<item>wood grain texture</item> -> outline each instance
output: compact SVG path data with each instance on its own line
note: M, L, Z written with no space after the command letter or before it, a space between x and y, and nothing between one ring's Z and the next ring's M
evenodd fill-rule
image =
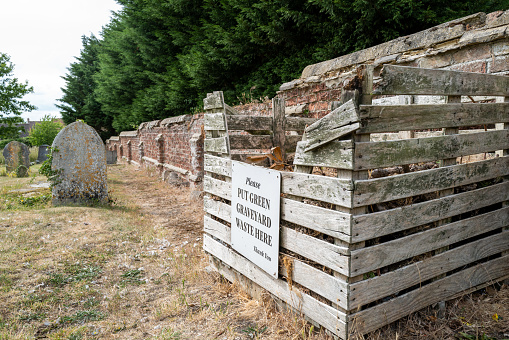
M500 157L494 159L459 165L445 167L375 179L355 181L355 192L353 206L364 206L422 194L446 189L469 184L507 175L509 174L509 157Z
M229 152L229 146L228 139L227 135L222 137L214 138L206 138L204 141L204 148L205 152L213 152L217 153L228 154Z
M316 122L317 120L316 118L294 117L286 117L286 130L289 131L304 131L306 127Z
M273 123L273 118L268 116L260 116L238 115L232 116L227 114L226 118L229 131L230 130L238 130L261 131L271 131Z
M371 133L392 132L406 130L435 129L447 127L456 127L486 124L493 124L501 122L509 122L509 103L449 103L444 105L406 105L376 105L372 106L362 105L360 107L361 127L357 133Z
M228 129L226 128L225 115L222 113L207 113L205 114L204 115L204 129L208 131L211 130L216 130L225 131Z
M204 234L204 250L238 271L240 273L269 291L274 295L317 322L331 331L345 338L346 328L345 322L346 318L345 314L319 301L300 291L296 288L290 289L287 283L281 280L275 280L269 275L235 252Z
M450 196L379 212L368 214L353 216L352 229L352 243L363 241L390 234L461 214L508 200L509 200L509 182L505 182L487 187L457 194Z
M350 100L321 119L309 126L305 130L306 140L307 144L304 149L305 151L309 151L340 137L352 132L360 127L359 120L359 113L354 100Z
M203 189L204 191L228 200L231 200L231 189L232 191L231 183L212 178L212 177L205 175L203 179Z
M268 135L229 135L231 149L268 149L272 148L273 144L272 140L272 136Z
M418 95L448 95L455 96L460 95L483 96L505 96L509 91L509 77L498 75L465 72L437 69L427 69L411 67L390 65L385 65L381 72L382 81L377 84L373 94L378 95L395 95L399 94Z
M204 154L204 171L213 173L230 177L231 177L231 160L224 158L215 156L208 154Z
M367 333L399 319L404 316L430 305L447 299L460 292L467 290L472 287L488 282L496 282L498 278L505 276L509 274L509 255L507 255L466 269L431 283L418 289L412 291L371 308L366 309L352 315L347 322L355 324L354 331L363 334Z
M486 232L507 226L509 223L509 207L501 209L444 225L431 229L370 247L352 251L351 255L352 259L351 267L352 275L362 274L424 253L430 251L459 242Z
M418 138L392 141L357 143L355 145L355 169L360 170L394 166L399 165L425 162L495 151L500 149L509 148L509 130L500 130L461 135L457 134L446 135L437 137Z
M306 140L301 142L297 143L296 151L293 164L297 165L314 166L319 166L346 169L353 169L353 141L334 141L314 149L307 152L304 151L307 144Z
M509 248L509 230L500 234L493 235L483 239L477 240L429 258L419 261L398 269L376 277L358 282L351 285L349 298L351 309L354 309L358 307L388 296L417 284L424 282L432 278L490 256L500 253Z

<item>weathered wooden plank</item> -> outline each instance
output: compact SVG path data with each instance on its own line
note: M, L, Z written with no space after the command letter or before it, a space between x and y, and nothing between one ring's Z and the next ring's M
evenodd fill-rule
M358 312L354 314L350 317L348 322L354 322L356 331L360 334L364 334L374 330L399 319L404 316L430 305L447 299L456 294L486 282L496 282L497 278L505 276L509 274L509 255L507 255L466 269L436 281L417 289L378 305Z
M307 145L304 149L306 152L354 131L360 128L359 120L359 113L353 99L349 101L337 108L321 119L306 128L305 131Z
M300 292L296 287L290 288L287 283L281 280L275 280L269 275L244 258L208 236L204 234L204 250L216 257L265 289L269 291L274 295L317 322L326 328L346 339L346 326L344 321L347 318L345 314L311 297L303 292Z
M290 117L286 117L286 130L289 131L304 131L306 127L311 125L317 121L317 119L315 118Z
M239 115L239 113L236 109L232 107L227 104L224 104L224 108L225 114L230 115Z
M509 148L509 130L502 130L498 131L490 131L471 134L454 134L435 137L419 138L391 141L355 143L355 163L354 168L358 170L371 169L398 165L418 163L469 155L495 151L500 149Z
M350 214L303 203L292 199L282 198L281 205L281 219L293 223L318 231L325 234L348 242L350 240L351 216Z
M228 142L228 138L229 137L225 136L224 137L212 138L206 138L204 141L204 148L205 152L215 152L224 154L228 154L229 152Z
M509 122L509 103L466 103L462 104L456 103L442 105L413 105L410 107L406 105L374 106L360 105L361 128L356 133L375 133L408 130L431 129L449 127L456 127L486 124L493 124L501 122Z
M319 200L324 202L331 203L346 207L352 207L352 181L322 176L301 173L281 172L282 182L282 193Z
M505 76L488 74L464 72L439 69L427 69L411 67L390 65L385 65L381 73L382 81L377 84L373 92L376 95L406 94L423 95L456 95L505 96L509 91L509 78Z
M204 199L204 211L209 214L217 217L225 221L230 222L231 218L231 210L230 205L224 203L220 201L212 199L212 198L205 196Z
M203 181L203 189L204 191L215 195L228 200L231 200L231 183L215 179L209 176L204 176Z
M225 120L225 115L222 113L206 113L208 114L204 114L204 129L207 130L218 130L225 131L227 130Z
M272 147L279 147L281 150L283 160L287 159L285 155L286 154L285 145L286 140L285 131L286 122L285 115L285 99L277 97L272 99L272 105L273 125L272 129L273 133L272 140Z
M205 154L204 159L204 170L207 172L211 172L217 174L226 176L231 177L231 160L226 158L219 157L208 154Z
M238 130L261 131L271 131L273 118L269 116L260 116L238 115L233 116L229 115L226 118L229 131L230 130Z
M272 142L272 136L268 135L230 135L230 145L231 149L268 149L272 148L273 143Z
M446 189L469 184L486 180L509 174L509 157L500 157L494 159L459 165L445 167L375 179L355 181L355 193L353 201L353 206L364 206L422 194Z
M204 232L205 232L225 242L230 245L231 243L231 228L226 225L205 215L204 218Z
M204 110L223 109L224 107L223 91L215 91L212 93L207 93L206 99L205 97L203 101L204 103Z
M348 248L338 246L288 228L282 227L280 241L282 247L312 260L346 276L349 272L349 263Z
M292 269L291 276L293 282L300 284L333 302L345 309L347 308L347 283L344 281L327 274L322 271L304 263L297 259L290 257L292 264ZM204 231L214 237L215 237L229 245L231 244L231 228L205 215L204 222ZM288 272L284 266L280 265L280 271L281 275L288 276Z
M294 258L284 255L285 257L289 257L292 261L292 281L301 285L322 296L342 308L346 310L348 306L347 299L348 286L346 282L333 276L329 275L322 271ZM285 266L280 266L279 270L282 276L288 276Z
M315 149L305 152L306 141L302 141L296 144L297 146L293 164L298 165L331 167L345 169L353 169L353 141L334 141Z
M491 186L428 201L379 212L368 214L353 216L352 229L352 243L368 240L437 221L505 201L509 199L509 181Z
M509 223L509 207L501 209L444 225L418 233L373 246L352 251L352 262L351 267L352 275L362 274L412 257L433 250L467 239L486 232L507 226Z
M358 307L388 296L435 277L492 255L498 254L509 248L509 232L500 233L492 236L472 242L425 259L376 277L358 282L351 285L349 298L351 309L355 309Z

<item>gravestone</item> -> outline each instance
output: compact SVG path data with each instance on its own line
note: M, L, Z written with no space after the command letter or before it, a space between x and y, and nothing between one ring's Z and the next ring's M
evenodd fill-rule
M49 145L40 145L38 149L38 154L37 163L43 163L47 158L49 151Z
M116 164L117 162L117 154L115 150L107 150L106 148L106 154L107 164Z
M87 203L102 202L107 200L107 172L105 147L101 139L95 130L81 121L77 121L67 126L58 133L52 145L53 153L52 170L57 172L57 178L52 189L53 204L56 205L70 203Z
M30 152L28 147L24 144L20 142L16 141L12 141L6 145L3 151L3 155L5 159L7 172L15 172L18 177L28 177L28 170L30 166L29 155Z

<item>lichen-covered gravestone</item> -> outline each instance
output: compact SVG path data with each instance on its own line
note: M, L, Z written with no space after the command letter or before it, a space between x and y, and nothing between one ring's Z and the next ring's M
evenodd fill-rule
M105 149L103 142L95 130L81 121L77 121L67 126L59 132L52 145L53 152L52 157L52 170L57 172L57 178L52 190L53 204L80 203L89 203L107 201L107 171Z
M3 155L5 159L7 172L15 172L17 177L28 177L28 171L30 166L29 155L30 152L28 147L24 144L20 142L16 141L12 141L6 145L3 151Z

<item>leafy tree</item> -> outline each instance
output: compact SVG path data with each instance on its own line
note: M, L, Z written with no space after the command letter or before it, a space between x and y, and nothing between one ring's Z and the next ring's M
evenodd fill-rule
M112 120L111 116L105 115L101 109L101 105L97 100L97 96L95 92L97 86L93 78L99 71L98 55L101 47L101 41L93 35L89 37L83 36L82 39L83 48L80 53L80 56L76 58L77 61L71 64L66 75L62 77L66 82L66 87L61 89L65 95L59 100L62 104L56 106L62 110L60 112L64 123L69 124L79 119L86 121L91 126L95 129L104 140L110 137L115 132L112 126Z
M53 117L46 115L42 119L39 123L35 124L31 130L30 130L28 138L31 144L35 146L40 146L45 144L51 146L55 137L63 127L63 124Z
M13 72L14 66L10 61L10 57L6 54L0 52L0 139L13 138L18 137L21 128L15 125L25 122L20 116L24 111L30 111L36 108L27 101L21 100L25 95L33 92L33 88L26 83L25 84L19 83L18 79L13 77Z

